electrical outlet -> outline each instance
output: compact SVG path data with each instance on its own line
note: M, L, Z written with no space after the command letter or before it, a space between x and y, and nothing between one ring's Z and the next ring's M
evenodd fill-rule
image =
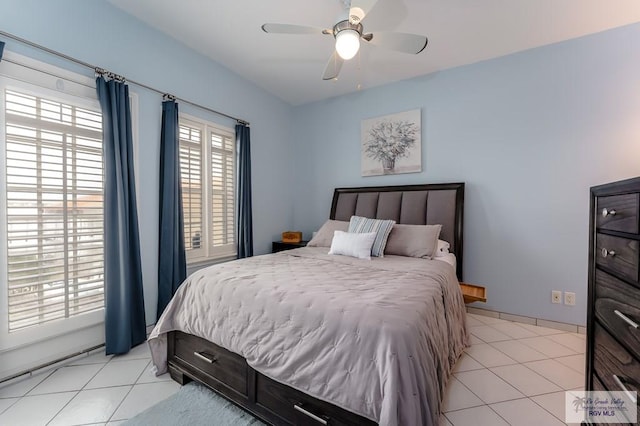
M564 295L564 303L565 305L574 306L575 304L576 294L573 292L565 292Z
M561 304L562 292L557 290L553 290L552 293L552 297L551 299L552 303L557 304Z

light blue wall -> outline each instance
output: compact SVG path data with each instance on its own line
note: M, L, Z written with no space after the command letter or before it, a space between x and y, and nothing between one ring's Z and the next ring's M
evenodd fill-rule
M4 0L0 14L0 29L89 63L183 98L244 119L251 123L252 134L254 233L255 249L258 254L270 252L270 243L281 231L290 227L292 220L292 195L288 188L292 175L289 162L291 143L289 123L292 111L290 106L229 70L142 23L104 1L59 0L54 1ZM138 189L142 253L147 323L155 323L157 288L157 257L159 132L162 99L160 95L132 86L131 90L139 96L139 123L140 185ZM89 71L7 40L7 49L91 75ZM207 115L196 109L181 104L180 111L207 118L233 128L234 122Z
M1 29L178 96L251 121L252 137L255 252L268 253L271 241L284 229L301 229L307 234L319 227L327 217L333 187L455 181L466 181L465 220L465 280L488 286L490 309L580 324L585 323L588 225L588 187L640 174L640 49L640 26L635 25L611 31L312 104L292 108L236 74L102 1L59 0L55 1L4 0L0 17ZM423 173L387 177L360 178L360 120L415 108L422 108ZM148 323L155 321L157 232L157 191L160 96L132 86L139 97L140 201L143 262ZM569 307L549 304L552 288L577 292L577 306ZM8 41L6 48L70 68L67 63ZM199 111L183 106L182 111L203 116ZM233 122L207 117L230 126Z
M466 181L465 205L464 280L488 287L487 308L522 315L579 324L586 323L589 187L640 174L640 25L635 25L565 42L299 107L294 110L296 158L296 200L294 210L294 227L308 233L318 228L328 216L333 187ZM415 108L422 108L423 173L364 178L360 176L360 120ZM552 288L577 293L576 307L550 304Z

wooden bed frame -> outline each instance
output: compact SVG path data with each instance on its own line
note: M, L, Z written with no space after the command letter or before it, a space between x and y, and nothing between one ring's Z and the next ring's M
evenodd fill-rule
M297 390L266 377L249 366L244 358L202 338L178 331L168 333L168 367L171 377L181 385L193 380L207 386L269 424L282 425L375 425L373 421L334 405L317 399ZM464 183L433 184L377 187L339 188L334 191L330 219L347 220L352 215L394 220L398 223L413 224L443 224L441 239L447 240L451 245L450 251L456 255L458 280L462 280L463 217Z

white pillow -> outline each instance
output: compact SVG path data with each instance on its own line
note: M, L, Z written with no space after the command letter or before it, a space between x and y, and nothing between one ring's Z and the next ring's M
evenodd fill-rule
M333 255L342 255L371 260L371 249L374 243L377 234L376 232L364 233L350 233L342 231L335 231L330 250L328 254Z
M434 254L434 257L442 257L449 253L450 245L448 242L442 240L438 240L437 244L437 248Z

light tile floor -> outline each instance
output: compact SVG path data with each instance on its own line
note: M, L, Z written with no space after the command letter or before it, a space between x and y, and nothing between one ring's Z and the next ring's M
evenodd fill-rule
M471 345L458 361L446 390L443 413L440 420L441 426L485 426L509 425L520 426L545 426L564 425L565 390L582 390L584 386L585 354L586 346L585 335L498 319L469 313L467 319L471 337Z
M171 380L168 374L158 377L153 374L149 350L146 343L136 347L124 356L106 356L102 353L93 354L68 363L61 367L0 388L0 425L24 426L39 425L61 426L80 425L118 425L176 392L181 387Z
M446 391L441 426L474 425L552 426L564 424L564 391L584 388L585 336L543 327L532 326L474 314L467 314L472 344L458 361ZM61 367L0 388L0 425L43 425L58 426L81 425L118 425L179 390L179 385L171 380L168 374L158 377L154 377L147 344L134 348L128 355L113 357L98 353L71 362Z

